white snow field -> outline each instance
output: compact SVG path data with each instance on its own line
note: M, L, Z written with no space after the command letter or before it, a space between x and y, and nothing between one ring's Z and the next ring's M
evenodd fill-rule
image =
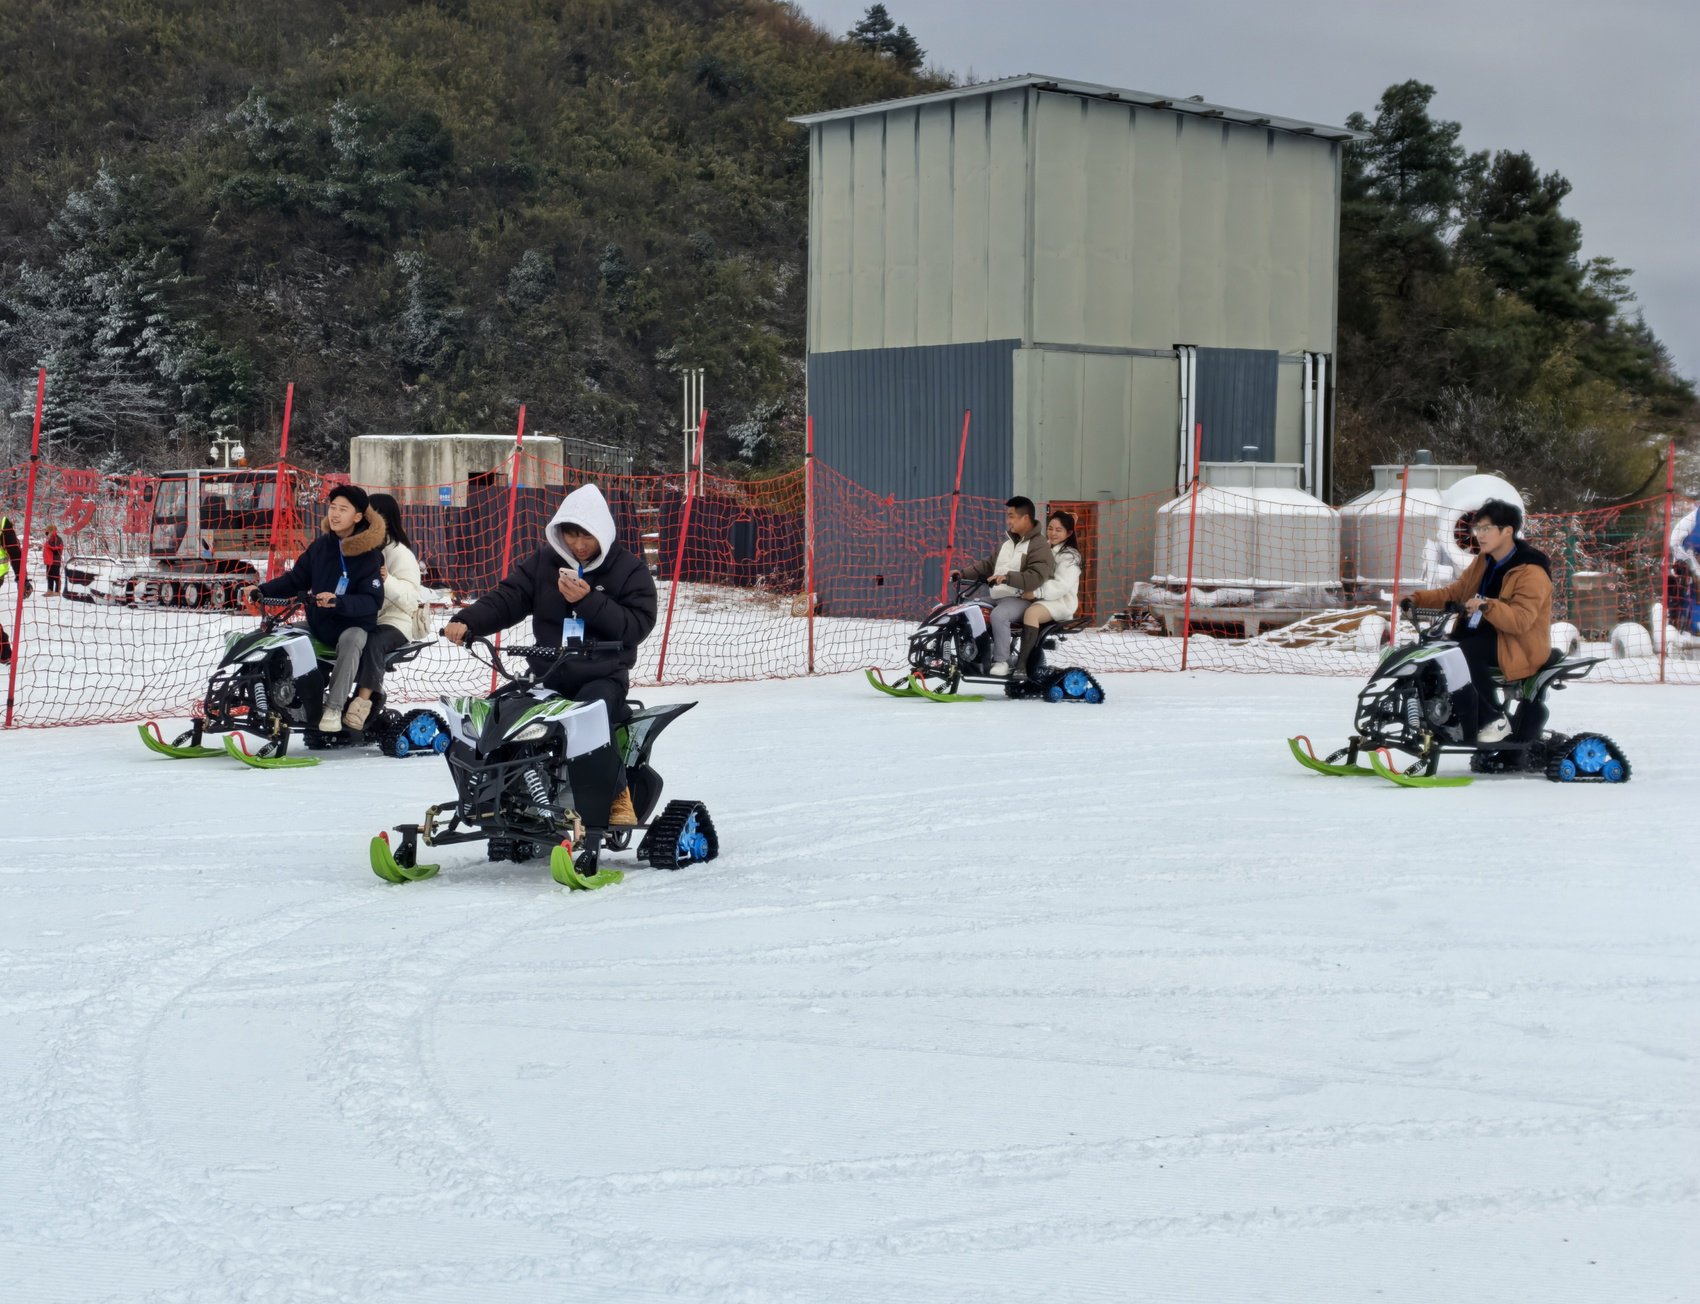
M441 878L391 887L366 868L366 839L452 791L442 762L343 753L310 770L261 773L221 760L171 761L143 751L130 725L1 734L0 1300L22 1304L406 1304L647 1300L992 1304L1020 1301L1629 1302L1700 1300L1700 1039L1694 747L1700 704L1691 689L1586 685L1555 696L1555 726L1613 734L1636 767L1627 787L1567 786L1513 777L1431 792L1305 773L1285 753L1286 734L1343 735L1356 685L1340 678L1112 675L1103 707L890 701L854 677L649 691L647 700L700 700L656 749L670 792L708 802L724 839L718 862L585 894L556 888L541 865L487 864L478 847L443 849Z

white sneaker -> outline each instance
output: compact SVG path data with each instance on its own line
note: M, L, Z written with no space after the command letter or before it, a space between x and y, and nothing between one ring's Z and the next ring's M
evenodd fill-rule
M343 725L341 714L333 708L326 708L322 713L318 723L319 732L329 734L341 732Z
M1500 715L1483 727L1476 738L1479 743L1488 744L1504 741L1512 732L1512 727L1507 717Z
M993 677L1008 677L1010 673L1010 668L1008 664L1000 661L992 665L989 670L989 675Z

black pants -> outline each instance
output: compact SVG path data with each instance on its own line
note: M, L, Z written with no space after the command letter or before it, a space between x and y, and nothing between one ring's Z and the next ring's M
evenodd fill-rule
M1469 667L1473 692L1466 694L1460 712L1466 742L1473 742L1484 724L1499 714L1494 697L1494 677L1497 670L1497 631L1484 620L1477 629L1461 628L1457 636L1460 649Z
M61 574L61 564L53 563L46 566L47 582L47 592L51 594L60 592L61 588L60 578Z
M600 700L606 704L611 730L630 721L631 711L626 699L628 686L624 678L604 677L580 678L569 668L562 668L546 677L546 686L577 702Z
M404 645L408 640L406 635L392 625L380 624L375 631L368 635L362 653L355 686L359 689L369 689L375 692L381 687L384 675L385 661L389 653Z

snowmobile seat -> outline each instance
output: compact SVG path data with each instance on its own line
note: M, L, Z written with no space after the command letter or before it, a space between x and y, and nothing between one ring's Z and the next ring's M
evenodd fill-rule
M1040 638L1043 646L1050 650L1055 650L1057 639L1090 627L1090 618L1083 616L1077 616L1067 620L1046 622L1039 627Z
M408 642L394 649L386 655L384 668L387 671L397 666L413 660L435 640L417 640Z
M1599 664L1606 658L1598 657L1577 657L1568 659L1560 649L1553 648L1541 667L1532 675L1520 680L1508 679L1497 673L1493 681L1502 687L1515 690L1513 696L1521 700L1530 700L1536 697L1550 684L1556 681L1585 677L1595 665Z
M1508 686L1512 684L1525 684L1542 673L1560 664L1564 658L1564 653L1559 648L1554 648L1549 651L1549 655L1535 674L1522 679L1514 680L1507 677L1501 672L1496 670L1494 677L1495 682Z

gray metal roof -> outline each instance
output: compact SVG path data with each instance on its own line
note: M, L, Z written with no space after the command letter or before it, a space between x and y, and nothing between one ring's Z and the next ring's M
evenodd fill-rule
M1341 127L1270 115L1191 99L1032 74L963 86L928 94L793 117L790 121L804 126L894 109L966 98L1025 87L1125 103L1336 141L1368 140L1367 134Z

